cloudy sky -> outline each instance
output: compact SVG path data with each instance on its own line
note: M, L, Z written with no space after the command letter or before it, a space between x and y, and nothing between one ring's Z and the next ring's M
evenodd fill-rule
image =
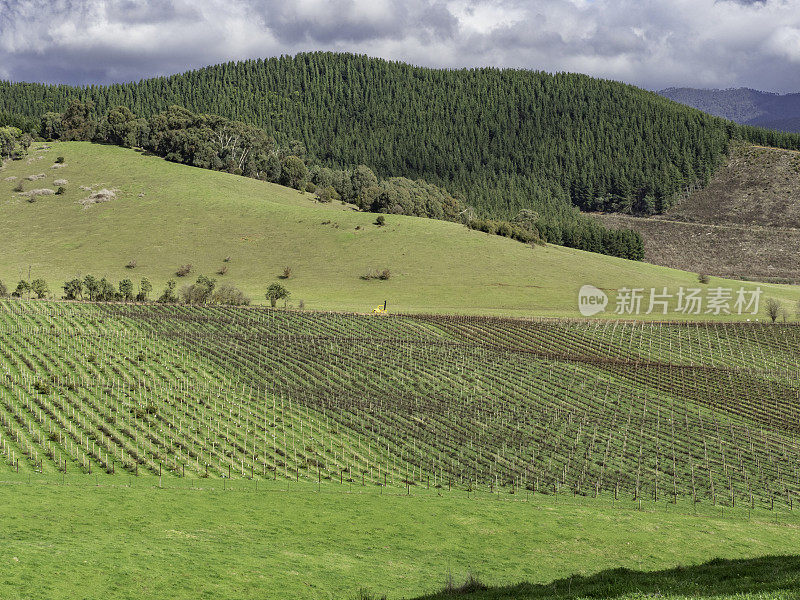
M454 67L487 65L578 72L630 82L652 89L674 86L715 87L749 87L780 92L800 92L800 0L360 0L40 0L0 0L0 79L80 84L124 81L177 72L219 62L316 50L350 51L431 66Z

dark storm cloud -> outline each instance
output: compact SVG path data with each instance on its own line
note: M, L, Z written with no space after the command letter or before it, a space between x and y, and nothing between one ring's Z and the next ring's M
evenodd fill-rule
M274 0L0 0L0 78L69 83L106 83L182 71L222 61L287 54L316 49L358 52L426 65L454 67L484 65L522 67L555 71L578 71L655 88L676 85L711 87L748 86L777 91L800 91L800 0L301 0L294 2Z

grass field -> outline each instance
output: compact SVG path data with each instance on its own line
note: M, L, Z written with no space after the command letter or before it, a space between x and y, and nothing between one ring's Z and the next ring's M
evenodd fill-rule
M528 499L453 491L414 490L411 496L355 486L301 484L280 482L167 480L161 490L155 477L126 478L69 474L63 486L59 476L4 476L0 488L0 597L9 600L33 598L212 598L216 600L263 598L356 598L361 587L391 598L409 598L443 589L448 577L460 584L471 572L493 587L528 582L532 585L497 590L491 598L676 597L670 594L742 600L792 599L800 582L800 559L792 554L800 544L800 526L795 512L732 510L691 505L644 502L641 511L630 501L613 503L610 499L533 496ZM672 568L666 575L650 572Z
M455 223L388 215L385 228L374 225L375 215L356 212L349 206L315 204L312 195L251 179L179 165L122 148L78 142L56 143L47 151L33 151L29 160L6 163L0 174L0 279L13 289L19 279L44 277L57 298L64 280L89 273L112 280L150 278L158 293L180 265L193 264L192 280L198 273L213 276L230 256L229 273L216 279L241 287L255 302L264 302L264 291L289 266L294 270L291 279L282 282L290 291L293 306L302 300L308 308L367 311L387 299L391 311L516 315L577 316L577 292L586 283L609 291L626 287L661 288L697 287L697 275L554 246L533 248L507 239L469 230ZM91 194L82 187L117 189L117 199L85 208L80 202ZM66 180L64 195L37 196L35 203L13 189L22 181L24 190L57 189L56 180ZM800 294L796 287L766 286L765 294L793 302ZM390 268L391 280L361 280L368 270ZM57 156L65 157L64 167L52 169ZM735 285L731 283L713 279L710 285ZM124 268L130 261L136 261L136 269ZM31 181L26 177L41 175L45 178Z

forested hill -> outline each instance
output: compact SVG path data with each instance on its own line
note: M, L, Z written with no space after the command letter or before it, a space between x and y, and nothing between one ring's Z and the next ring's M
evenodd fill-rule
M201 113L213 113L263 126L279 140L301 139L313 160L342 168L364 163L382 176L422 178L461 196L481 215L511 219L523 208L532 209L554 227L581 220L572 207L644 213L664 211L685 188L704 184L722 160L731 137L746 137L760 143L800 147L800 137L740 127L629 85L578 75L495 69L437 70L349 54L311 53L294 56L224 64L169 77L111 86L79 88L0 82L0 111L37 118L47 111L62 111L72 97L94 101L98 116L119 104L146 118L177 104ZM546 237L558 243L558 231Z

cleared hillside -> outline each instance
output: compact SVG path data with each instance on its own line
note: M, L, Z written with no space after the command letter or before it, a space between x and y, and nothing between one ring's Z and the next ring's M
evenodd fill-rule
M49 150L32 152L30 159L7 163L0 174L0 278L12 289L20 279L41 277L49 282L52 295L60 298L63 281L89 273L112 280L150 278L157 294L170 277L184 285L201 273L242 288L255 302L263 302L267 285L280 282L291 291L290 305L314 308L367 311L387 299L391 311L577 316L577 289L588 283L610 291L629 286L678 288L697 285L694 274L553 246L537 247L471 230L454 223L419 218L387 215L385 227L375 225L376 215L357 212L347 205L315 203L312 195L252 179L184 166L116 147L74 142L52 144ZM113 201L83 205L92 192L80 187L117 190ZM33 203L25 193L35 189L56 189L56 180L66 180L64 195L35 196ZM793 302L796 290L788 287L769 287L767 293ZM387 281L361 279L367 271L387 268L392 275ZM192 264L192 273L183 279L174 277L179 265ZM287 265L293 269L290 280L278 279ZM57 156L66 158L62 167L53 169ZM226 275L215 275L224 265L228 267ZM25 192L13 191L21 181ZM136 260L134 270L125 266Z
M796 259L796 250L800 245L800 153L785 150L740 144L733 147L729 161L712 179L707 187L692 193L668 213L650 218L605 214L595 216L607 225L634 229L642 235L645 245L645 260L651 263L727 277L800 282L800 264Z

